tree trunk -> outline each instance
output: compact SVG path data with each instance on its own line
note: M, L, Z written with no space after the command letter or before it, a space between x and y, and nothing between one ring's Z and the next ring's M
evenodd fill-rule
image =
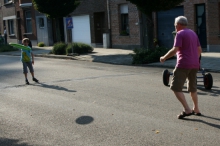
M152 14L150 14L146 16L147 21L146 19L147 24L146 22L147 27L146 25L147 29L147 33L148 43L146 44L148 44L147 48L152 49L156 48L154 46L154 41L153 43L154 37L154 27Z
M61 38L60 29L59 18L57 18L55 19L56 29L56 40L59 42L61 42Z
M52 18L53 31L53 35L54 41L53 39L54 43L58 42L61 42L62 40L61 41L61 37L60 33L61 35L60 30L59 18L54 18L53 20Z

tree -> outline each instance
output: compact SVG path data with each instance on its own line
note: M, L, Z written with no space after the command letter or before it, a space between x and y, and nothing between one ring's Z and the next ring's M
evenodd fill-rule
M49 18L60 18L65 17L69 14L75 10L80 3L80 1L78 0L32 0L33 4L35 9L42 13L43 13Z
M63 23L63 22L62 18L67 16L77 8L80 3L80 0L32 0L33 4L35 9L40 12L43 13L49 18L53 19L52 21L54 24L55 28L55 32L53 32L55 35L54 41L57 42L63 41L64 36L63 35L62 31L60 28L62 27L61 23Z
M152 13L155 12L168 10L173 8L183 2L185 1L183 0L127 0L136 5L139 11L146 15L147 21L147 28L148 44L148 48L153 48L153 30L154 32L153 26L154 28L153 22L153 18Z

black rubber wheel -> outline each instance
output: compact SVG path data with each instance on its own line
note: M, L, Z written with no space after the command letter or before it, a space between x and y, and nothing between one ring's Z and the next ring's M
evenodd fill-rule
M206 73L204 76L204 85L205 89L210 90L212 88L213 84L213 79L211 74L210 73Z
M163 71L163 83L166 87L167 86L169 85L169 81L170 73L167 69Z

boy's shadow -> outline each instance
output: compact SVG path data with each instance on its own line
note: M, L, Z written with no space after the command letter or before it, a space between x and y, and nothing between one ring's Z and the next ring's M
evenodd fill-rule
M33 86L39 86L40 87L53 89L57 90L61 90L69 92L77 92L74 90L70 90L66 88L54 85L48 85L44 83L38 83Z

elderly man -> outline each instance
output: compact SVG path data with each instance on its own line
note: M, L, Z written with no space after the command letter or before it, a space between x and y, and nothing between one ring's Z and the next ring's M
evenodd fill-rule
M175 18L175 23L174 23L176 31L176 36L174 42L173 48L167 52L167 54L161 57L160 60L162 63L167 59L175 55L176 53L177 57L177 62L175 68L173 72L173 76L170 88L174 93L175 95L182 105L184 109L177 117L180 119L193 114L200 116L201 114L198 105L197 87L196 82L196 78L197 70L198 72L200 66L199 61L199 57L202 51L199 40L195 32L187 28L187 24L188 24L187 18L183 16L178 16L180 17ZM188 104L182 91L183 86L186 80L187 79L188 79L187 86L188 91L189 91L192 98L193 104L193 109L190 108Z

